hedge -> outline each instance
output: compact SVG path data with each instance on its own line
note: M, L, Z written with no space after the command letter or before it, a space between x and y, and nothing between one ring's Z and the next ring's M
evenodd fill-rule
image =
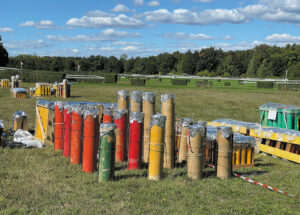
M231 82L224 82L224 86L231 86Z
M286 90L289 91L287 90L296 91L300 88L300 85L296 84L285 84L281 83L283 84L278 84L278 89L281 90Z
M187 85L188 80L186 79L171 79L172 85Z
M115 83L113 84L117 83L118 77L118 75L116 74L105 74L104 77L104 83Z
M257 88L273 88L274 86L274 82L268 81L259 81L261 82L257 82Z
M61 82L65 77L65 73L59 72L38 71L35 71L25 70L20 73L20 79L24 82L44 82L48 83Z
M145 86L146 80L147 79L130 79L130 84L134 86Z
M213 85L213 82L200 81L196 81L196 87L198 88L202 87L207 88L209 87L210 89Z
M11 79L11 76L14 76L20 74L18 71L12 70L1 70L0 73L0 79Z

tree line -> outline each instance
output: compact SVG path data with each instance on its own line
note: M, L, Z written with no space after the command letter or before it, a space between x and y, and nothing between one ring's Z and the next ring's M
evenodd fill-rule
M22 55L10 57L7 66L19 68L22 60L24 69L41 70L57 72L60 71L77 71L79 66L81 72L98 72L98 71L110 73L161 74L161 75L170 74L183 74L205 76L211 77L215 76L230 77L284 77L288 69L288 78L300 78L300 45L294 44L289 44L284 47L271 46L263 44L249 50L225 51L212 47L194 51L188 51L184 53L177 52L169 53L162 53L156 56L128 58L126 54L122 54L119 59L113 56L107 57L101 55L86 57L43 57L31 55Z

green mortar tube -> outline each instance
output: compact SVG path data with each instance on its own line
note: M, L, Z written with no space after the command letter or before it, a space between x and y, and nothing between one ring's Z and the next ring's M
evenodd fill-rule
M295 110L294 121L294 130L298 131L299 129L299 117L300 113L298 109Z
M277 127L279 128L283 128L284 126L284 122L282 110L280 107L277 111L278 111L277 114L277 123L278 121Z
M268 110L264 110L264 119L263 126L268 126Z
M285 112L287 127L287 129L293 129L294 125L294 111L291 109L287 110Z
M100 136L99 151L98 172L98 181L101 182L108 181L112 180L114 176L115 156L115 139L116 139L114 130L116 127L116 125L112 123L108 123L106 124L100 124Z

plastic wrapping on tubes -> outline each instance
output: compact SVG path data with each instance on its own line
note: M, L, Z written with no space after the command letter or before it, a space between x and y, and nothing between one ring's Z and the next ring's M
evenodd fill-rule
M142 97L142 99L150 103L154 103L155 101L155 95L157 95L153 92L143 92Z
M160 114L155 114L157 115L152 115L151 118L151 128L155 125L156 125L160 127L164 127L165 126L166 116L164 116Z
M174 102L175 99L175 95L169 94L162 94L161 97L161 102L166 102L170 99L173 99Z
M27 93L28 91L26 89L22 88L13 88L9 91L11 91L11 93Z
M84 111L84 106L80 104L76 104L72 105L72 111L80 115L83 115Z
M222 134L224 138L228 138L229 136L233 134L233 132L232 127L228 126L218 126L217 129L218 131L222 131Z
M142 92L140 91L132 91L130 94L131 99L133 99L136 103L140 103L142 99Z
M205 135L205 127L200 125L196 125L198 124L194 125L190 125L188 128L189 136L194 137L199 131L200 133L200 135L203 136Z
M288 135L293 136L298 136L299 138L300 134L300 131L298 131L287 129L281 128L271 127L267 128L265 127L263 128L261 127L259 128L255 130L253 130L257 133L261 132L276 133Z
M142 112L130 112L130 123L134 122L132 121L137 121L139 123L143 123L144 119L144 113Z
M27 115L25 111L18 111L16 112L15 112L12 118L12 127L14 127L13 123L14 125L14 121L16 121L16 119L20 118L27 117Z
M65 103L66 102L60 101L55 101L55 106L56 104L61 111L64 107Z
M124 90L120 90L119 92L118 90L118 98L119 100L121 96L122 96L124 100L128 98L129 96L129 92Z
M101 137L105 135L112 130L116 129L117 125L113 123L101 123L100 126L100 137Z
M42 106L52 110L54 110L55 106L55 102L51 101L43 100L41 99L36 101L36 105Z
M4 122L1 118L0 121L0 128L2 128L3 130L4 126Z
M232 119L228 119L224 118L225 119L217 119L211 122L216 123L218 123L224 125L231 125L239 127L247 127L249 129L256 129L260 127L261 126L257 123L246 122L233 120Z
M177 132L181 132L182 122L183 121L176 121L175 124Z
M115 109L114 112L114 118L118 120L119 119L123 116L123 115L128 113L127 109Z
M207 122L205 121L198 121L194 122L195 125L199 125L202 126L207 127Z
M113 106L104 106L103 110L103 114L107 115L108 116L113 116L113 114L115 107Z
M99 115L99 110L97 109L83 109L83 112L84 120L87 116L91 115L94 119L95 118Z
M245 144L247 143L252 145L253 147L256 143L255 138L250 136L245 136L241 134L237 133L234 132L233 139L233 143L236 144ZM212 126L208 126L207 129L207 140L210 141L215 141L217 138L217 128Z
M193 124L193 119L191 118L182 118L181 122L182 120L182 126L187 127L192 124Z

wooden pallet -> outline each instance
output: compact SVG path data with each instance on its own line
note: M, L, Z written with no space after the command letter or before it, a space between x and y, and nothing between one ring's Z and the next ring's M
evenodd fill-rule
M259 150L268 154L269 154L298 163L300 163L300 146L299 144L295 144L284 142L273 140L263 138L262 141L262 142L259 147Z

